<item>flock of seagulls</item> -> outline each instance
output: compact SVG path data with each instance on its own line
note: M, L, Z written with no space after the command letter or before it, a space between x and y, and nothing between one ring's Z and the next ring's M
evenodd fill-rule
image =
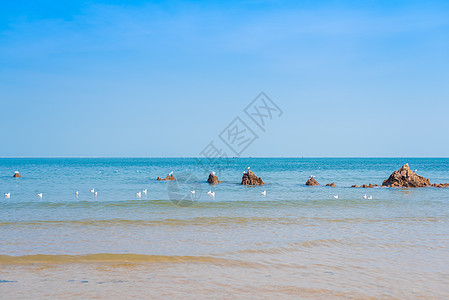
M136 193L136 195L137 199L142 197L142 193L147 196L148 190L146 189L143 190ZM90 191L94 196L98 196L98 193L93 187ZM207 193L210 197L215 198L215 193L210 190ZM373 200L373 196L367 196L366 193L363 197L363 199ZM5 193L5 198L9 199L10 197L11 199L11 193ZM264 191L260 193L264 198L267 194L266 190L265 189ZM195 195L196 191L195 190L191 190L190 192L191 196ZM37 197L42 198L43 198L43 193L39 193L38 192ZM77 198L79 195L79 191L74 192ZM334 195L333 198L338 199L339 199L339 195ZM310 179L314 178L315 176L314 175L310 175ZM215 176L216 173L214 171L210 173ZM169 176L173 175L173 171L168 174ZM248 172L250 169L250 167L247 167ZM242 172L245 174L247 171ZM116 173L119 170L115 170ZM413 171L416 172L417 170ZM138 169L137 172L139 172ZM18 173L18 171L15 172Z

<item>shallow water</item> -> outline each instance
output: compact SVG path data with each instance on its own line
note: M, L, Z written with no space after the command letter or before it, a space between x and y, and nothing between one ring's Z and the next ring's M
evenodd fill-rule
M353 189L350 185L368 183L379 184L404 163L409 162L412 169L435 182L449 182L449 159L253 159L249 158L222 160L219 166L203 169L195 159L63 158L0 159L0 193L11 193L11 199L0 198L0 290L2 298L59 297L166 297L225 298L234 297L373 298L449 298L449 189L428 188L416 189ZM239 186L242 173L248 166L268 184L262 187ZM304 183L312 173L321 184L335 182L337 187L306 187ZM211 188L206 182L208 172L214 169L223 183ZM170 170L181 180L175 183L155 181L156 176L165 177ZM137 199L136 192L147 189L149 194ZM22 178L12 179L15 170L21 171ZM209 189L216 192L215 199L206 194ZM96 198L89 190L93 188L99 192ZM373 196L372 200L363 199L364 194ZM268 192L265 197L260 194L264 189ZM35 195L42 192L42 200Z

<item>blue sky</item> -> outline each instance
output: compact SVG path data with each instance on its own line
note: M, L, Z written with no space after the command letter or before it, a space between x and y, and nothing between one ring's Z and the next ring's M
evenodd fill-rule
M242 109L263 90L285 111L283 115L268 124L266 132L256 131L259 137L242 156L449 156L449 1L131 1L72 1L65 3L58 1L3 1L0 5L0 156L195 156L237 116L244 116Z

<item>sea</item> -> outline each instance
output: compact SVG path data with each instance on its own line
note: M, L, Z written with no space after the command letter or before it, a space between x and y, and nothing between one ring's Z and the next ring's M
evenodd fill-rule
M356 184L380 184L395 170L408 162L412 170L436 183L449 183L449 158L226 158L219 159L177 158L0 158L0 299L72 298L121 299L125 298L186 299L379 299L449 299L449 188L351 188ZM249 169L264 180L265 186L240 186L242 174ZM223 183L211 187L206 181L213 170ZM322 185L311 187L304 184L312 175ZM171 171L178 181L156 181L157 177L166 177ZM19 171L22 178L13 178L14 171ZM336 187L324 186L334 181Z

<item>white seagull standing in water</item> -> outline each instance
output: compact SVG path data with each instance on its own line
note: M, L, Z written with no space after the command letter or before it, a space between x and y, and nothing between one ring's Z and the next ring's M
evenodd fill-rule
M147 189L145 189L141 192L146 195L147 193Z
M189 192L193 195L194 193L195 195L195 190L193 190Z
M338 195L334 195L333 198L338 199L340 197Z
M373 198L374 197L370 196L369 195L368 200L372 200Z
M44 197L43 196L43 193L39 193L36 195L40 198Z
M215 198L215 192L209 191L207 194L214 198Z
M262 193L261 191L261 195L263 196L266 196L266 191L265 189Z
M97 196L98 193L95 191L94 194L94 196Z
M367 196L366 193L363 197L363 199L367 199Z
M79 191L76 191L75 194L77 197L79 195Z
M95 191L93 187L90 191L91 193L95 193Z
M10 198L10 193L5 193L5 198Z
M136 193L136 195L139 199L141 196L141 192L137 192L139 193Z

